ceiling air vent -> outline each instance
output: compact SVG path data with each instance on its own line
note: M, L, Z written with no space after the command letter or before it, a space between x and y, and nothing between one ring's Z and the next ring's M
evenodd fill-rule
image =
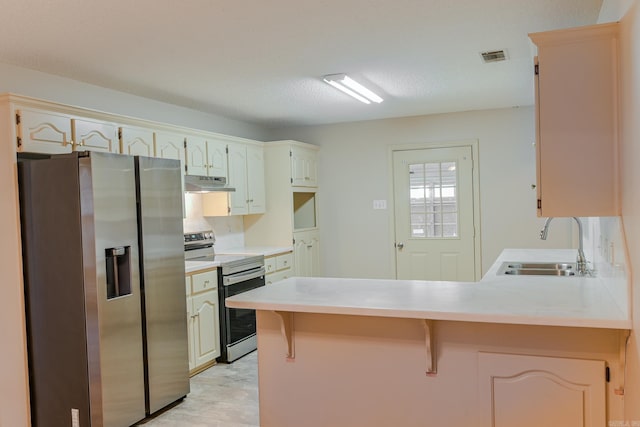
M505 50L496 50L492 51L480 52L484 62L487 63L503 61L507 59L507 56Z

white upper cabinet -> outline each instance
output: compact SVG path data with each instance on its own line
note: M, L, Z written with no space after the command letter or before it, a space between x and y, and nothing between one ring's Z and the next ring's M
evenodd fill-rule
M185 137L181 134L166 132L156 132L155 137L155 155L160 158L180 160L184 170L185 153L184 146Z
M72 120L73 129L74 151L97 151L115 153L119 153L120 149L118 137L118 127L116 124L92 119L77 118Z
M530 38L538 47L536 70L536 102L537 136L536 146L538 215L546 217L581 216L614 216L619 214L617 151L618 60L617 56L618 24L612 23L531 34Z
M308 148L297 145L291 147L290 155L291 157L291 166L292 180L291 182L293 186L312 187L318 187L317 166L317 150Z
M155 157L154 140L154 132L148 129L129 126L120 127L120 133L121 151L123 154L144 156L151 157Z
M17 137L18 151L27 152L45 153L49 154L70 153L73 149L72 129L71 122L71 116L64 114L42 110L29 108L19 108L16 112Z
M248 214L260 213L264 213L266 209L265 184L265 171L264 150L262 146L254 145L246 146L247 154L247 188L248 210Z
M188 136L186 142L187 170L187 174L191 175L223 177L228 178L227 141L195 136Z
M241 215L261 213L265 212L264 156L263 147L257 145L233 144L228 145L229 175L229 185L236 190L229 194L229 206L231 215Z

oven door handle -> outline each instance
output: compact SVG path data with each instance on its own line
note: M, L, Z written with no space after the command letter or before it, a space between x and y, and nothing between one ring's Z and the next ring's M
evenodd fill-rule
M253 279L265 275L265 270L264 265L258 269L252 270L248 272L234 274L229 276L223 277L223 286L229 286L241 282Z

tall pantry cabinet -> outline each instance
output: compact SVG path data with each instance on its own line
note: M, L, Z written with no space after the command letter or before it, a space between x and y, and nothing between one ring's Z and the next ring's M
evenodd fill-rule
M244 217L245 245L250 246L294 246L294 267L296 276L321 276L319 225L318 220L318 193L317 158L319 147L314 145L295 141L277 141L264 143L266 198L267 209L264 215L252 215Z

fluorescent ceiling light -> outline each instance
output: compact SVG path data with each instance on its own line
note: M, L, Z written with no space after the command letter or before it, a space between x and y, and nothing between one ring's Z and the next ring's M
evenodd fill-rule
M322 77L324 81L332 86L353 97L366 104L370 104L372 102L379 103L383 101L382 98L361 84L344 74L334 74Z

